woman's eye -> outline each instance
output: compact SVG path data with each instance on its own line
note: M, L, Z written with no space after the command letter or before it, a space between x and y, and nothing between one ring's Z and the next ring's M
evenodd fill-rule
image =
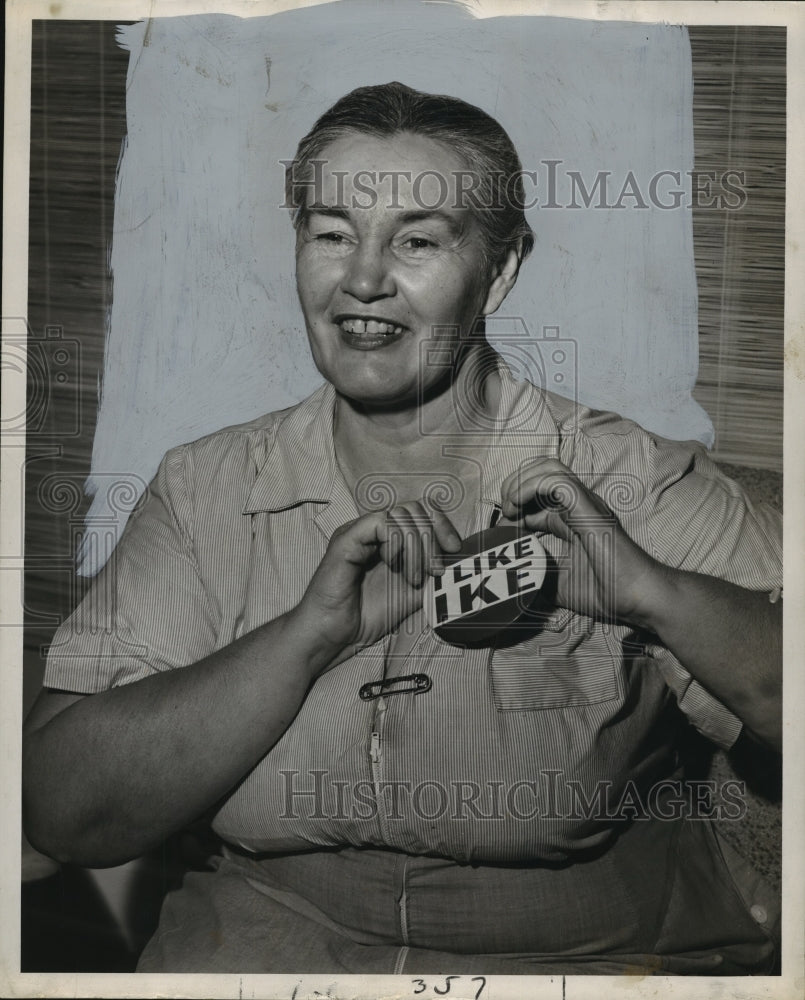
M315 245L321 253L340 256L348 254L353 250L354 240L349 233L337 230L328 230L310 234L311 245Z
M436 248L436 243L432 240L424 237L416 236L414 237L410 237L403 241L403 246L408 249L417 250L424 250Z

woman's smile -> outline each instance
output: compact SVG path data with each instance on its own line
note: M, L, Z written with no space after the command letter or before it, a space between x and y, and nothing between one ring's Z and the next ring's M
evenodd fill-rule
M384 349L399 342L405 334L405 327L390 320L373 316L356 316L343 317L336 320L336 324L340 332L342 342L350 348L362 351L370 351Z

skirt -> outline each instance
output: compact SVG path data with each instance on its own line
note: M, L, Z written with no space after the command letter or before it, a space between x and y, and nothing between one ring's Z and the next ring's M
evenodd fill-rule
M442 858L414 856L391 850L349 847L278 855L247 855L227 846L210 871L187 873L181 888L166 896L157 931L141 955L137 971L178 973L511 974L545 975L676 974L713 975L769 974L778 970L779 896L718 836L708 820L636 821L600 854L564 864L511 866L461 864Z

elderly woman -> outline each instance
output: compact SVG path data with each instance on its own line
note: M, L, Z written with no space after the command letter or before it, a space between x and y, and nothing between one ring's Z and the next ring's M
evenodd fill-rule
M24 794L29 839L45 853L83 866L108 866L135 857L206 813L224 845L208 871L191 873L164 904L160 925L138 966L146 971L550 973L640 971L737 973L773 967L773 915L759 882L738 877L679 779L676 743L688 721L723 746L743 737L776 747L780 742L780 527L723 478L699 447L660 440L618 416L586 410L515 379L483 338L483 319L502 305L533 242L523 211L518 156L503 129L485 113L460 101L390 84L353 91L328 111L301 143L286 182L296 232L298 289L313 356L327 384L299 405L169 451L107 569L54 642L42 694L26 724ZM512 627L477 643L446 641L423 615L423 595L469 536L498 522L539 536L554 570L539 605Z

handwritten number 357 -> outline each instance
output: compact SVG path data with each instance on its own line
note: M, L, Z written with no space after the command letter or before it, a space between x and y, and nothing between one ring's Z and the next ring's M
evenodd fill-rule
M446 995L450 993L452 980L464 978L457 975L452 975L445 978L443 988L435 984L432 987L433 993L440 995ZM480 984L475 994L475 1000L478 1000L486 984L486 978L482 976L471 977L471 982ZM427 983L421 979L413 979L411 983L416 985L412 993L419 994L425 992L428 988Z

